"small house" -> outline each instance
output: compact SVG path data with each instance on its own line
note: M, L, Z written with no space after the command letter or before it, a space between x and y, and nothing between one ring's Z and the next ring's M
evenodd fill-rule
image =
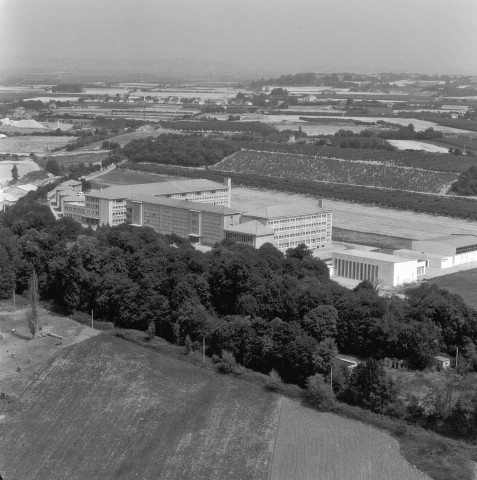
M406 368L406 363L405 361L401 359L391 358L386 358L385 361L385 365L389 368L395 369L397 370L401 370Z
M451 361L450 358L443 356L434 356L434 361L435 365L438 370L444 370L449 369L451 365Z

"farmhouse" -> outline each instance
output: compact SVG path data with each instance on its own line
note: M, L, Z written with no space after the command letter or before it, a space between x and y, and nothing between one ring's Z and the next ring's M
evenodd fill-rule
M417 281L417 276L425 273L425 263L416 259L411 259L377 252L352 249L341 252L333 252L332 256L333 268L333 275L336 277L341 277L360 281L367 280L371 282L382 282L386 285L391 286L397 286L406 283L412 283Z
M258 209L243 213L241 223L244 224L254 220L260 222L269 229L274 232L273 243L279 250L283 251L289 248L294 248L301 244L303 244L312 249L325 247L331 244L332 213L322 208L322 201L318 204L307 203L303 202L294 204L286 205L267 206Z

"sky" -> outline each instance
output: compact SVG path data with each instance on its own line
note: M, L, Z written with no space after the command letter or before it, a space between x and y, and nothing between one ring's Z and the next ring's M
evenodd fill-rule
M285 74L300 71L370 71L392 71L434 73L464 73L477 74L477 0L0 0L0 57L111 58L135 58L156 59L179 58L225 63L246 68L257 73L273 70Z

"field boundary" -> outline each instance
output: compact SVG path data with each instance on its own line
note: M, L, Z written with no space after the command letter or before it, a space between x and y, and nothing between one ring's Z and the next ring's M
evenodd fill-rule
M282 395L279 400L279 412L278 417L277 428L275 432L275 436L273 444L273 449L272 454L269 465L268 470L267 476L267 480L273 480L271 477L273 464L275 456L277 440L281 426L282 410L283 399Z

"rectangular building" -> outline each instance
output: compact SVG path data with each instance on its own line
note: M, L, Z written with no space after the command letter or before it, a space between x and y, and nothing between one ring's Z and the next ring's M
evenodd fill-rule
M367 280L371 282L379 282L389 286L396 286L408 283L413 283L417 281L417 276L425 274L425 263L418 260L375 252L353 249L342 252L333 252L332 257L334 277L341 277L360 281Z
M332 227L332 214L322 208L322 203L301 202L296 204L269 206L243 213L241 223L244 223L255 220L260 222L265 226L274 232L273 244L281 251L285 251L289 248L294 248L301 244L305 244L308 248L312 249L321 248L330 245L331 241Z
M94 190L85 193L84 211L81 223L94 226L107 225L115 226L126 222L132 213L127 210L127 200L143 195L184 200L230 207L231 191L231 182L229 178L222 184L203 179L187 180L118 186L114 186L100 190ZM64 213L66 217L70 215L69 208Z
M274 231L255 219L226 229L225 232L225 238L240 243L246 244L254 247L259 248L266 243L274 244Z
M240 213L225 206L179 200L168 198L139 195L127 200L127 204L131 211L130 223L137 226L149 227L162 234L175 234L179 236L201 244L212 246L225 238L224 230L239 224L240 218Z
M453 234L425 240L412 240L412 250L422 253L424 255L432 254L433 256L438 255L442 257L441 268L447 268L459 265L464 265L472 262L477 261L477 235Z

